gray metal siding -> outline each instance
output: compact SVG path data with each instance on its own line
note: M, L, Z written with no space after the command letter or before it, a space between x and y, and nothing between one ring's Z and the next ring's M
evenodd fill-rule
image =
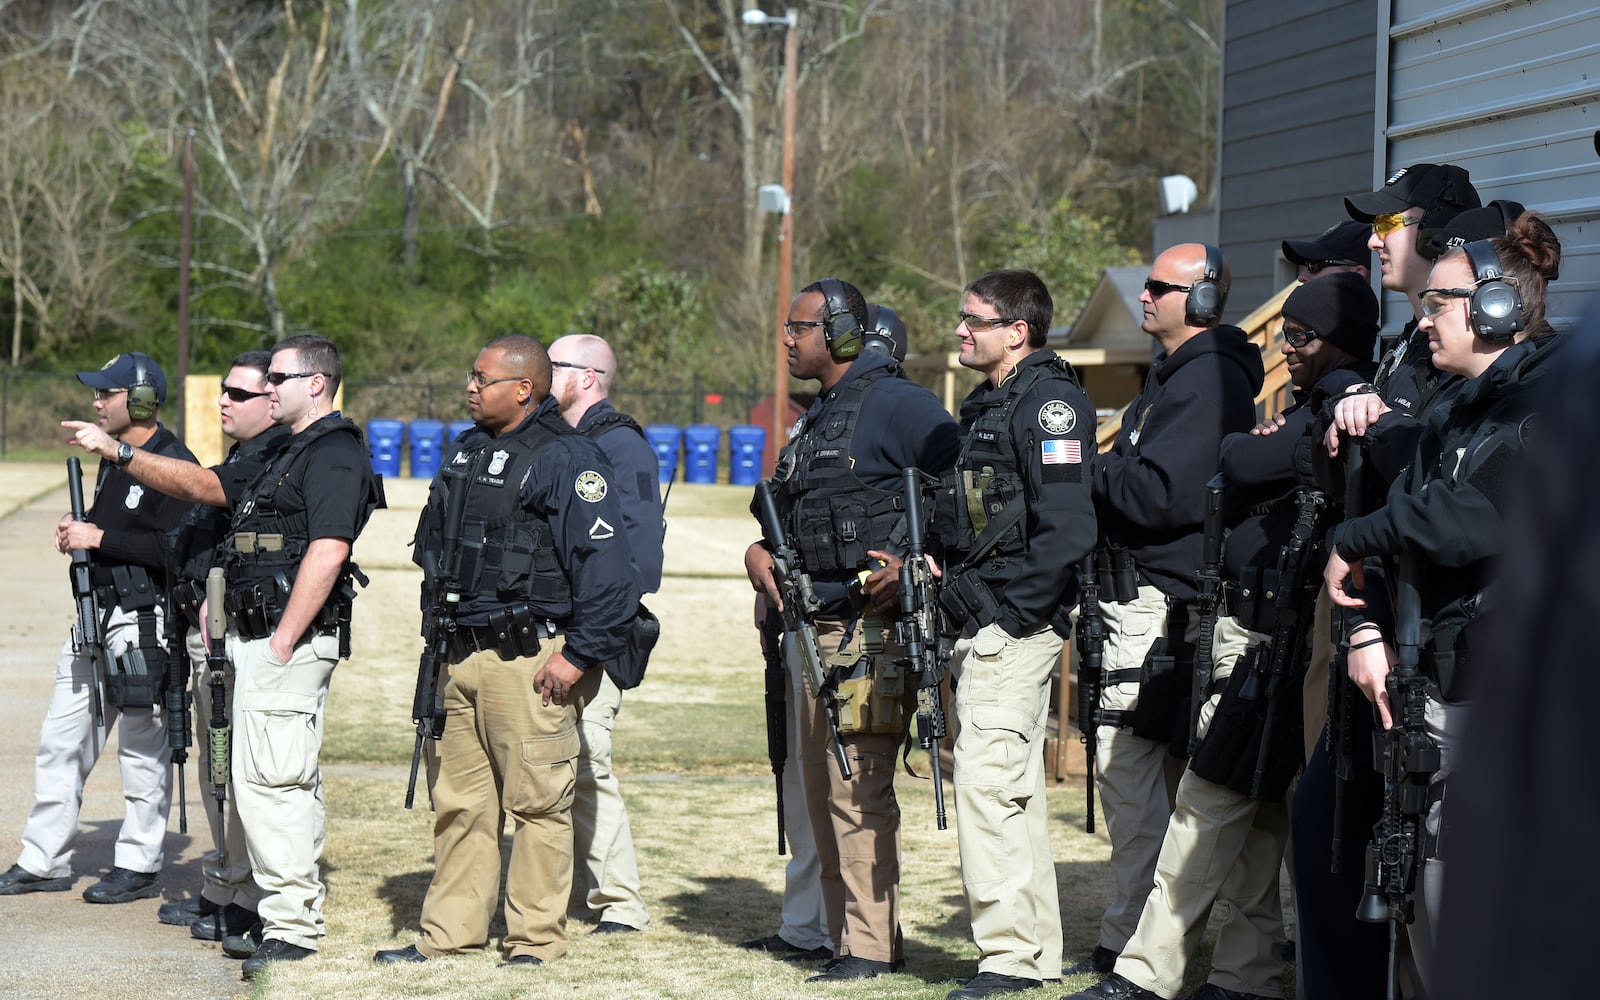
M1465 167L1484 201L1509 197L1545 214L1563 243L1562 279L1551 287L1546 313L1557 326L1569 326L1600 289L1600 163L1592 138L1600 125L1600 8L1591 0L1545 0L1441 3L1436 0L1392 0L1389 21L1389 88L1384 126L1388 159L1374 164L1373 178L1381 180L1387 170L1415 162L1451 162ZM1391 296L1385 307L1386 327L1397 327L1411 313L1402 300Z
M1234 277L1226 319L1238 320L1281 287L1277 270L1282 239L1311 237L1345 217L1342 200L1348 193L1368 189L1372 172L1375 92L1373 68L1377 41L1377 24L1372 3L1329 0L1230 0L1226 5L1220 167L1220 239Z

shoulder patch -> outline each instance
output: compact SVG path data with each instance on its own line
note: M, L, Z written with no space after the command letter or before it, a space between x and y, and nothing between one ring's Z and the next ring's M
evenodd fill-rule
M601 474L593 470L585 470L579 474L575 482L575 491L580 499L592 503L598 502L606 496L608 489L606 481Z
M1069 433L1075 425L1076 421L1075 411L1062 399L1052 399L1044 404L1039 411L1038 418L1041 428L1051 435L1063 435Z

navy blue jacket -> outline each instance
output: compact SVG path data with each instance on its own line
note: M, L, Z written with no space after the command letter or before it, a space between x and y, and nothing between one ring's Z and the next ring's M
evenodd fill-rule
M664 522L659 483L659 467L656 454L642 434L626 424L617 424L593 438L609 460L615 475L611 483L616 491L642 593L653 593L660 588L663 565ZM587 410L576 426L578 433L585 433L607 416L617 412L608 400L600 400Z

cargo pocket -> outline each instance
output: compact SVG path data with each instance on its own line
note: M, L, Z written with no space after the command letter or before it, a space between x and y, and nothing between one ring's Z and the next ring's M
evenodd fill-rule
M519 761L506 795L505 809L515 816L526 819L559 812L571 806L574 795L576 772L575 762L580 752L580 741L576 725L569 723L567 727L556 734L520 740Z
M321 735L317 725L317 696L291 692L256 692L251 697L249 707L240 712L238 735L242 745L235 750L241 778L249 784L272 788L301 786L310 782L316 774Z

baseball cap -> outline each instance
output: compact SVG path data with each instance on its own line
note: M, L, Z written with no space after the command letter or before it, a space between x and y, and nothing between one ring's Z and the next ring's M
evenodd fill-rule
M1389 176L1377 191L1345 198L1347 213L1355 220L1370 223L1379 215L1402 212L1411 207L1423 208L1425 212L1421 225L1425 228L1440 228L1453 216L1465 210L1480 207L1481 201L1466 169L1450 164L1418 163L1398 170Z
M1450 249L1462 246L1469 242L1505 236L1512 222L1526 212L1522 204L1508 200L1495 200L1485 206L1459 213L1440 229L1424 234L1418 245L1418 253L1434 261Z
M887 306L869 303L866 339L866 346L870 348L876 346L873 341L878 341L896 360L905 361L908 349L908 334L906 326L893 309Z
M1365 360L1372 356L1379 328L1379 311L1378 300L1367 280L1350 271L1326 275L1299 285L1286 299L1282 308L1282 315L1317 332L1321 338L1357 358Z
M151 385L156 389L156 403L164 403L167 395L167 383L161 368L146 354L138 352L128 352L117 355L98 370L77 372L76 377L83 384L96 390L109 390L128 389L136 385Z
M1308 240L1282 240L1283 256L1298 267L1322 261L1329 261L1371 265L1371 252L1367 245L1371 232L1371 224L1352 220L1344 220L1325 230L1316 238Z

